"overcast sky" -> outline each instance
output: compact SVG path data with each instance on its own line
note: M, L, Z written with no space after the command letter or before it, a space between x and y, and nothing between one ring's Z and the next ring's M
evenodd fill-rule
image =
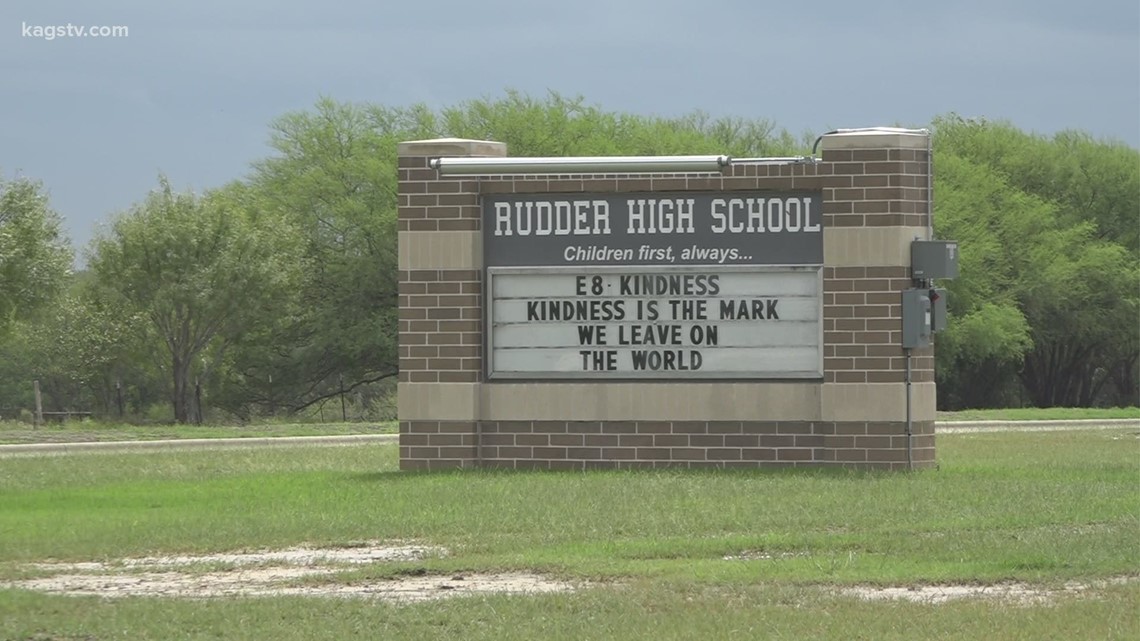
M441 0L395 2L283 0L202 0L174 3L151 0L4 0L0 11L0 170L7 179L19 174L43 181L76 246L85 246L99 224L143 198L164 172L178 188L206 189L246 175L251 162L267 155L268 123L286 112L309 109L319 97L402 106L422 102L436 108L475 98L499 96L509 87L541 98L548 90L582 97L606 110L673 116L700 109L713 114L766 118L796 134L837 128L897 124L923 126L945 112L1009 120L1021 128L1047 134L1071 127L1140 147L1140 4L1135 0L1012 0L921 2L826 0L799 2L656 0ZM127 38L36 37L35 27L70 25L126 26Z

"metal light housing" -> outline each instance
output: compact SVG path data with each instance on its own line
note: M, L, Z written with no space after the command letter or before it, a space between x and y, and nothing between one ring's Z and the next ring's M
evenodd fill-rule
M440 175L526 175L547 174L552 175L587 174L689 173L709 173L720 172L731 163L731 157L723 155L701 156L634 156L568 157L443 157L429 160L429 166L438 170Z

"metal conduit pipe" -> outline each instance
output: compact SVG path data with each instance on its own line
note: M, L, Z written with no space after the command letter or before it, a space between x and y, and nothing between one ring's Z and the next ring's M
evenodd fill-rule
M927 240L933 240L934 233L933 226L933 199L932 188L933 164L932 133L926 129L927 133L927 148L928 156L927 179Z
M913 435L912 412L911 357L911 349L904 349L905 357L905 380L906 414L905 434L906 438L907 466L908 471L913 471Z

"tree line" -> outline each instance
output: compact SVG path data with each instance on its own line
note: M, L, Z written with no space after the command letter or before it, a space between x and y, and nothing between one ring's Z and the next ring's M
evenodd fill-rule
M381 418L392 414L397 348L396 146L399 141L450 136L503 141L516 156L720 154L748 157L810 154L813 134L794 135L765 119L715 118L700 112L673 118L614 113L554 93L541 99L510 92L501 98L473 100L439 110L320 100L311 110L284 115L269 126L270 156L254 163L249 177L199 194L175 190L165 176L136 205L121 213L84 249L87 268L72 274L73 252L40 184L28 179L0 180L0 416L31 406L31 379L39 380L48 408L188 422L196 419L247 420L271 414L304 415L348 394L359 415ZM969 120L948 114L930 124L934 132L936 235L960 242L960 278L948 282L950 327L937 338L939 408L1136 405L1140 394L1140 217L1140 157L1133 147L1070 130L1048 137L1022 131L1010 123Z

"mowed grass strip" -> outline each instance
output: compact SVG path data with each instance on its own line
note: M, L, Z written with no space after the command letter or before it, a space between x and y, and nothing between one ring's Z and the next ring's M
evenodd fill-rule
M80 630L99 638L416 638L463 635L472 638L925 638L918 624L948 632L938 638L1130 638L1136 630L1137 584L1094 589L1085 598L1061 597L1057 603L1034 606L982 601L952 604L864 603L827 592L843 586L1022 581L1049 586L1140 573L1140 444L1134 429L1077 432L964 434L938 437L940 469L909 474L837 471L511 473L478 471L436 474L400 473L394 446L300 447L202 452L99 454L0 459L0 579L25 576L20 564L48 559L81 561L164 554L283 548L305 543L332 546L370 540L410 541L445 546L450 555L418 562L371 566L347 572L337 580L363 581L414 570L432 572L531 570L601 585L577 593L536 597L475 597L444 603L397 606L293 598L198 602L139 599L103 601L0 591L0 638L29 638L38 622L56 636ZM185 630L170 635L172 621L181 621Z

